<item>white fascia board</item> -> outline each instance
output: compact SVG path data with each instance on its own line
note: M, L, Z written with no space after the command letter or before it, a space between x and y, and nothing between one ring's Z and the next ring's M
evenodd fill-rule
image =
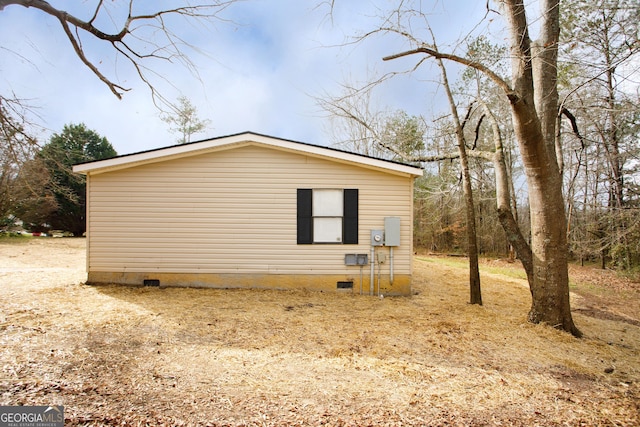
M73 167L73 172L87 175L101 173L135 166L195 155L204 152L210 152L220 149L229 149L252 144L262 145L297 153L303 153L308 155L385 171L391 173L412 176L422 176L424 171L420 168L332 149L325 147L302 143L256 134L250 132L182 145L173 146L165 148L77 165Z
M286 150L299 153L302 152L308 155L323 158L328 158L333 160L386 171L386 172L406 175L419 176L423 176L423 170L420 168L388 161L332 149L325 147L299 143L285 140L276 140L277 144L271 144Z
M117 157L73 166L73 171L80 174L101 173L114 170L123 169L139 165L152 163L194 155L204 151L211 151L219 147L226 146L232 147L237 146L238 142L248 142L246 138L239 138L239 141L231 141L225 138L220 139L214 139L191 144L180 145Z

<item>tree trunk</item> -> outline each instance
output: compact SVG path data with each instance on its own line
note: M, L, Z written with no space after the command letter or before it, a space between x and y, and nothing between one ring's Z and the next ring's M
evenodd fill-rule
M498 218L502 227L505 232L507 240L516 251L526 273L530 289L534 282L533 259L530 246L522 234L511 208L511 199L510 182L507 171L504 155L504 151L499 127L493 114L485 103L480 100L484 110L489 118L492 127L495 150L492 161L494 166L496 189L496 198Z
M436 60L441 71L443 82L454 120L458 148L463 180L463 188L466 212L466 218L469 265L470 283L470 304L475 304L482 305L481 288L479 269L477 237L475 214L475 206L474 202L469 169L469 164L467 155L464 135L453 97L450 88L445 67L441 59Z
M531 47L524 5L521 0L504 0L511 29L513 93L508 96L512 107L514 129L522 156L527 180L531 215L533 269L532 306L528 317L532 323L545 323L578 336L582 335L573 323L569 302L568 259L566 235L566 220L562 189L562 181L555 153L555 128L558 104L556 85L557 73L557 44L559 33L558 15L559 0L541 0L541 7L543 12L540 47L536 60L542 63L536 67L536 85L533 76Z

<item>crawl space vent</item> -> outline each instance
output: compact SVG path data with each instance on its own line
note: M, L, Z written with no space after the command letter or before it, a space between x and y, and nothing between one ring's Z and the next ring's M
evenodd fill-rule
M160 280L156 279L144 279L143 282L144 286L153 286L157 287L160 286Z
M337 288L340 289L352 289L353 287L353 281L338 281L337 284Z

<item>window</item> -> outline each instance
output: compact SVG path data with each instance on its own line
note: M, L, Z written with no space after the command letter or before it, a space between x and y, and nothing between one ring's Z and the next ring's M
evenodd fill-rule
M321 189L312 191L313 243L342 243L343 215L343 191L331 189Z
M297 189L297 244L329 243L338 244L358 244L358 189Z

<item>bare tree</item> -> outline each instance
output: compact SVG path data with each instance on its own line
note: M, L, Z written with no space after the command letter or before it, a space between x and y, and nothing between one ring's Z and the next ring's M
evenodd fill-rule
M17 192L34 190L20 182L20 171L23 164L31 159L39 149L37 142L28 132L26 128L30 125L26 118L27 113L23 100L12 98L8 99L0 96L0 220L13 212L10 211L17 199Z
M416 54L426 55L436 59L453 61L468 67L474 68L488 76L503 91L511 106L513 125L524 164L528 186L532 234L532 249L534 268L531 309L529 313L529 320L534 323L545 323L579 336L581 335L572 318L569 299L568 256L566 233L567 228L562 187L562 179L556 155L556 118L558 114L557 61L559 33L559 0L541 0L540 39L537 43L537 54L533 55L529 27L524 4L521 0L501 0L503 11L508 23L512 59L511 82L504 79L483 64L457 55L442 52L427 44L422 44L413 49L390 56L385 61Z
M173 113L168 113L162 116L162 120L170 125L170 130L179 135L178 142L182 144L191 142L192 135L203 131L210 125L210 120L204 120L199 118L197 114L197 109L193 105L188 98L181 95L178 99L178 105L173 108Z
M317 99L320 106L334 118L343 119L347 124L348 134L357 136L347 142L352 150L365 154L379 152L381 147L387 154L391 152L393 158L409 162L421 163L443 159L438 156L429 159L422 155L424 130L418 130L420 126L413 120L406 120L406 113L393 115L386 117L381 113L373 112L371 106L371 89L376 85L368 85L361 89L345 85L345 94L334 98L326 97ZM482 305L474 204L462 125L457 113L457 108L450 90L444 65L440 62L443 82L454 118L454 130L459 151L454 154L446 154L449 159L459 159L461 169L466 212L467 253L469 258L470 284L470 303Z
M559 164L556 131L559 103L557 87L557 77L559 30L559 0L540 0L541 16L536 22L540 30L540 38L534 44L529 34L529 25L524 2L520 0L500 0L501 13L506 19L510 38L511 64L511 78L506 80L488 66L471 58L438 50L434 45L418 40L419 30L411 18L429 20L420 9L402 10L411 7L403 3L388 16L384 18L382 26L363 35L362 39L377 34L392 33L403 37L415 46L411 49L382 58L387 61L414 55L421 55L439 60L451 61L476 70L483 74L500 90L510 106L513 127L522 159L528 186L528 191L531 227L531 252L533 260L533 277L530 281L532 303L528 318L532 323L544 323L571 333L576 336L582 336L572 320L569 297L567 230L566 218L562 188L562 173ZM414 69L426 60L420 59Z
M568 125L562 136L565 147L565 164L570 168L565 184L568 197L567 202L573 228L569 235L571 247L582 258L600 254L603 268L609 260L614 267L629 269L637 264L640 254L635 244L637 237L633 231L635 221L629 219L637 216L637 196L633 189L638 176L636 165L639 151L637 141L640 100L638 89L640 42L637 25L640 14L639 1L605 0L583 1L567 0L562 5L562 27L563 79L561 83L562 106L560 110Z
M486 104L480 99L478 100L490 122L493 136L494 146L494 153L488 153L487 159L489 159L493 162L496 185L496 198L498 217L501 225L506 234L507 240L515 249L527 275L530 287L534 286L533 262L531 248L527 242L522 232L514 215L511 203L512 198L511 193L511 188L512 184L507 169L504 150L503 139L495 116Z
M462 173L462 181L466 212L467 240L467 252L469 259L470 287L470 303L475 304L482 305L481 286L479 270L477 234L476 228L475 209L466 145L463 126L458 114L457 107L452 94L448 79L446 68L442 60L438 57L436 61L441 71L441 76L444 88L446 93L453 119L454 124L460 164Z
M317 104L327 113L330 125L329 132L334 141L333 145L337 147L369 156L383 158L389 153L377 143L384 131L384 124L387 120L388 113L378 110L372 95L373 84L362 89L353 83L344 83L340 94L336 96L325 95L316 98Z

